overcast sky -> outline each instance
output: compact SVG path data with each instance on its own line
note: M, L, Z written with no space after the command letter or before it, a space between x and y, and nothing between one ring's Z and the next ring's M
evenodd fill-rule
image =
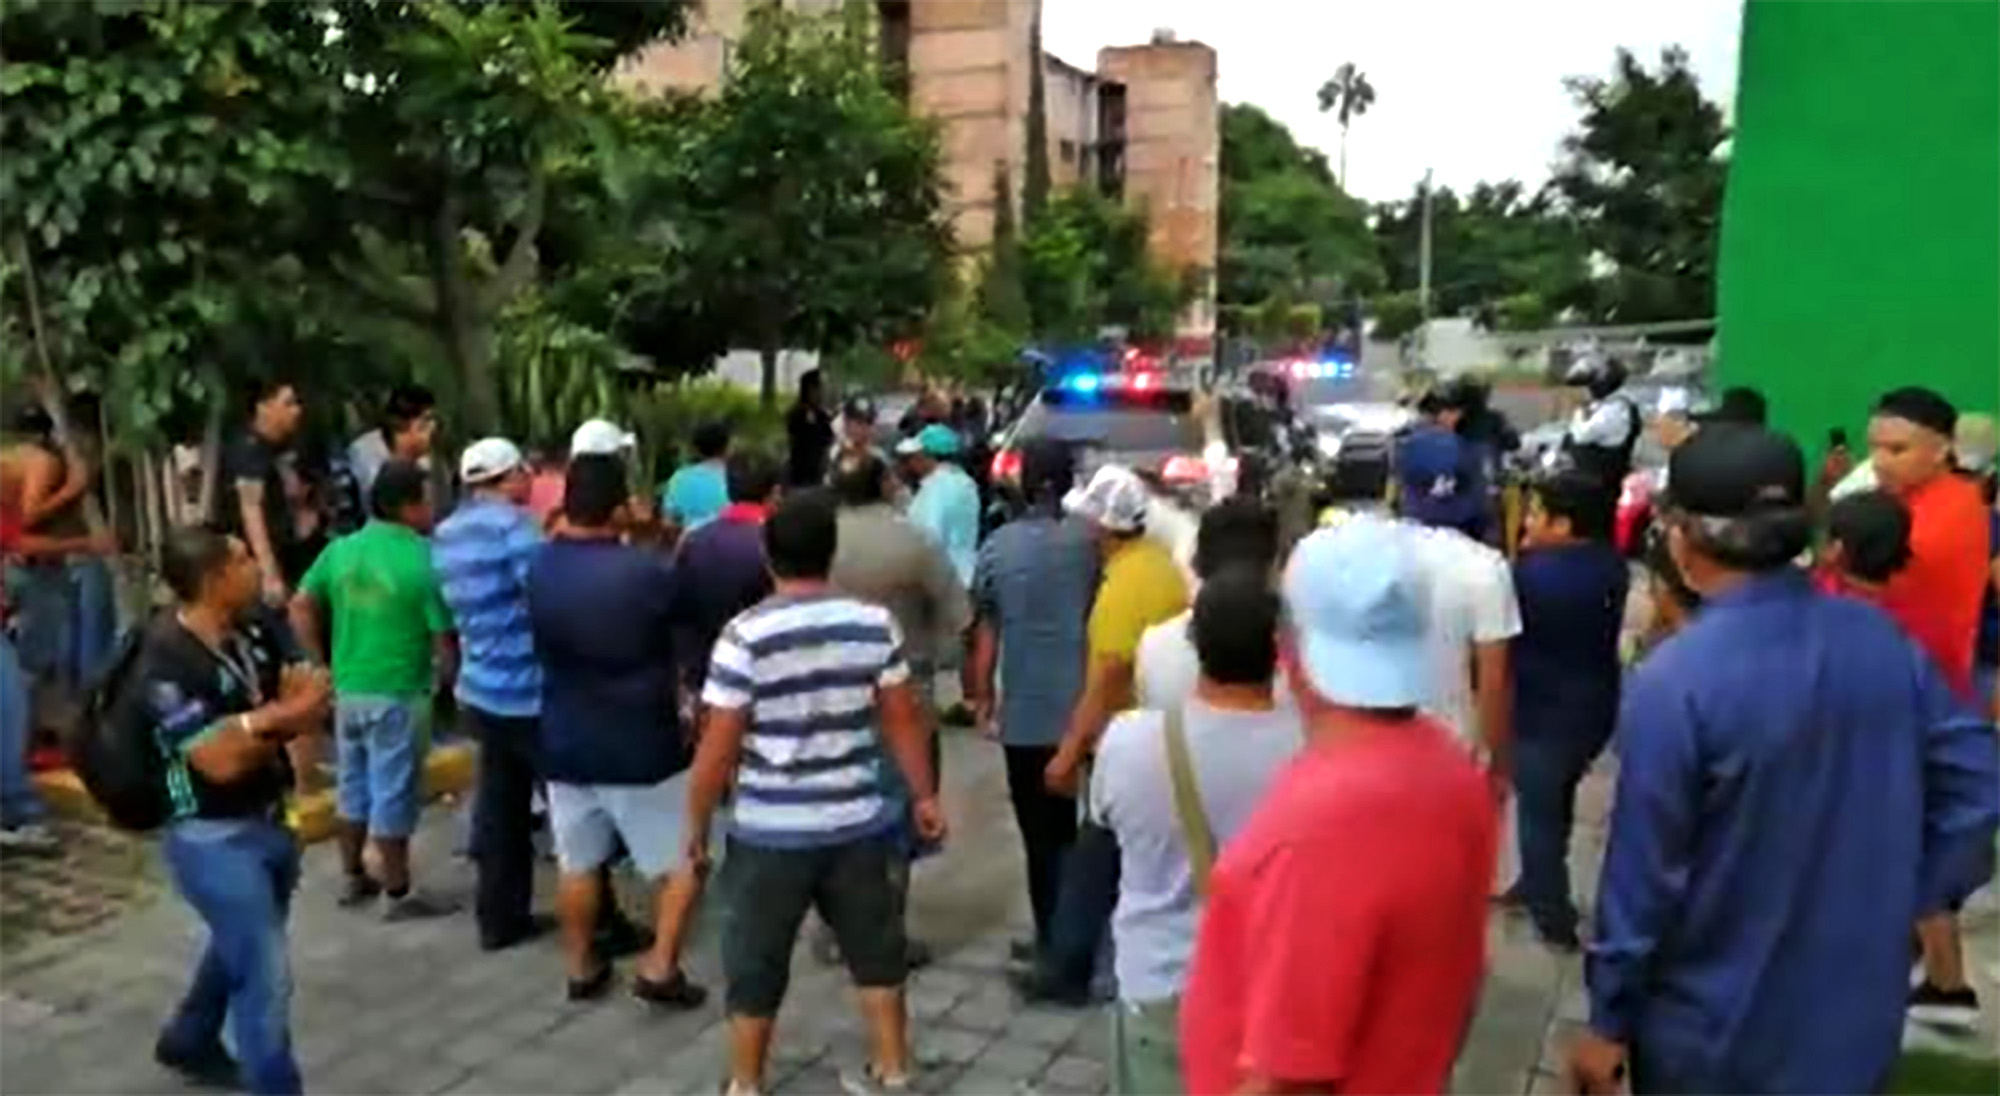
M1156 27L1167 27L1217 49L1221 99L1256 104L1288 125L1303 144L1319 146L1336 165L1339 135L1333 116L1316 113L1316 90L1341 62L1352 60L1368 76L1378 95L1369 113L1352 124L1348 145L1349 191L1370 201L1406 198L1429 166L1442 184L1462 189L1477 181L1516 178L1535 186L1546 179L1559 142L1578 116L1561 83L1566 75L1609 72L1616 47L1626 46L1649 60L1670 43L1685 47L1708 96L1728 104L1734 94L1741 0L1264 0L1044 0L1044 46L1070 62L1091 68L1100 46L1145 42Z

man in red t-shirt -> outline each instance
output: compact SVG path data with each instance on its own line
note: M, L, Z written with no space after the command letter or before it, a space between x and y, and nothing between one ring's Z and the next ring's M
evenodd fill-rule
M20 664L7 623L8 609L4 589L0 589L0 850L46 854L58 851L55 837L40 823L43 807L28 770L27 755L30 720L29 702L32 690ZM49 557L110 550L101 537L51 537L25 531L22 507L23 469L16 455L0 455L0 569L27 557Z
M1190 1094L1296 1091L1442 1092L1476 1000L1485 957L1487 900L1497 827L1486 778L1445 727L1417 711L1430 694L1426 591L1395 524L1358 518L1307 537L1294 551L1284 588L1293 631L1284 656L1307 735L1307 748L1279 777L1260 808L1215 864L1181 1013L1184 1076Z
M1878 401L1869 426L1870 459L1881 488L1901 498L1911 515L1910 562L1885 588L1883 604L1905 630L1941 664L1952 687L1970 697L1979 617L1988 576L1989 554L1989 516L1978 485L1953 471L1952 442L1957 416L1955 406L1934 391L1916 386L1892 390Z
M1978 625L1991 564L1990 517L1978 483L1954 470L1951 453L1958 411L1944 396L1923 387L1905 387L1887 393L1877 402L1868 429L1870 460L1882 488L1903 500L1911 519L1909 563L1887 584L1880 603L1914 639L1939 662L1950 685L1965 699L1972 700ZM1917 924L1924 954L1925 980L1912 991L1911 1012L1916 1019L1968 1029L1978 1016L1978 999L1965 975L1955 915L1941 912Z

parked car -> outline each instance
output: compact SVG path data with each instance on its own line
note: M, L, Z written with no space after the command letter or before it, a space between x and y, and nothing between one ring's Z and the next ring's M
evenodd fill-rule
M1125 465L1196 511L1244 489L1262 494L1280 475L1314 456L1301 448L1302 434L1283 413L1242 390L1199 391L1192 383L1158 372L1141 370L1069 373L1043 389L999 440L990 468L995 484L1017 484L1023 446L1032 439L1054 437L1077 450L1078 478L1087 478L1099 467L1112 463Z

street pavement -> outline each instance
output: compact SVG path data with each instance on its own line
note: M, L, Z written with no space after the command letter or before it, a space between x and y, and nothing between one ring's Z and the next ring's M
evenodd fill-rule
M623 996L584 1006L565 1002L561 961L552 940L495 956L478 952L469 916L396 926L334 906L339 870L330 846L310 849L292 920L295 1034L308 1090L338 1093L707 1093L717 1091L725 1054L714 910L703 918L689 963L692 974L718 992L708 1008L689 1014L652 1013ZM913 899L914 930L938 952L938 963L915 976L910 993L920 1092L1090 1094L1106 1091L1106 1026L1102 1013L1022 1007L1003 978L1008 945L1027 925L1019 854L997 748L959 733L946 742L947 793L955 831L948 852L919 868ZM125 1093L178 1091L149 1058L154 1033L184 985L202 930L182 903L167 897L144 902L97 928L31 940L7 954L0 988L0 1090L10 1093ZM1453 1083L1459 1093L1558 1092L1557 1055L1584 1015L1579 962L1541 949L1519 919L1495 913L1489 977ZM801 947L780 1028L772 1082L775 1092L838 1092L838 1070L861 1060L863 1042L842 971L818 966ZM419 875L438 890L469 892L470 868L449 856L456 831L451 811L432 808L418 841ZM1576 843L1580 894L1593 892L1609 776L1601 771L1585 786ZM640 913L640 893L630 889L625 906Z

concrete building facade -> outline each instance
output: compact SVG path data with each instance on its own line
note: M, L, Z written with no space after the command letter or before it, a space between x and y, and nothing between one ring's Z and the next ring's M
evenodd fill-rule
M917 112L939 123L947 201L957 244L971 256L990 246L1003 177L1017 216L1024 178L1034 77L1039 66L1050 177L1055 188L1091 185L1148 210L1154 252L1171 268L1203 272L1208 286L1183 319L1183 335L1206 340L1213 332L1220 147L1215 51L1160 31L1149 44L1103 49L1092 72L1038 50L1041 0L873 0L884 64ZM641 49L620 64L614 79L641 94L710 91L726 79L733 44L741 39L752 0L707 0L686 38ZM845 0L782 0L805 11L836 11Z

